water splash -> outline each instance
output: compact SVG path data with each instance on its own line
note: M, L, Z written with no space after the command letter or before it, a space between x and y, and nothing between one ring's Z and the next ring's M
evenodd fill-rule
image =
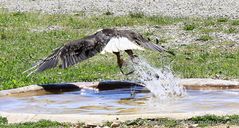
M150 90L154 97L161 99L175 98L185 96L186 94L185 88L179 84L180 80L179 78L175 77L169 67L165 68L159 69L150 65L145 59L141 58L136 58L138 59L133 61L135 62L129 62L133 69L134 69L134 74L130 78L138 81L146 86L146 88Z

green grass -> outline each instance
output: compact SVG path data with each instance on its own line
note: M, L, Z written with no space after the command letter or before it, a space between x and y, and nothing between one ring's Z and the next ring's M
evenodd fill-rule
M198 116L187 119L182 120L178 120L167 118L163 118L145 119L139 118L134 120L130 120L123 122L119 122L118 127L123 128L121 127L130 128L143 127L154 128L155 126L167 128L179 128L184 127L188 125L197 125L197 127L206 127L222 125L231 126L239 126L239 115L228 115L222 116L210 115L207 115L203 116ZM6 119L6 121L7 122L1 123L0 124L0 128L67 128L74 127L78 128L85 127L91 127L86 124L82 123L73 124L69 123L61 123L53 121L45 120L41 120L37 122L30 122L22 123L8 124ZM113 122L105 122L101 127L107 126L109 127L111 126ZM4 117L0 117L0 123L2 119Z
M183 75L180 77L190 78L194 77L205 78L213 78L218 75L223 77L223 79L238 78L238 68L239 64L237 63L239 59L239 50L237 49L225 49L222 47L215 45L218 47L214 48L215 44L210 44L208 45L203 45L205 46L197 45L191 45L180 49L179 53L176 57L174 61L173 68L177 73Z
M189 119L182 120L178 120L166 118L162 118L146 119L141 119L141 118L134 120L123 122L120 123L120 127L130 127L128 128L143 127L154 128L155 126L169 128L179 128L184 127L188 125L199 125L196 127L205 127L223 125L221 124L229 126L232 125L239 125L239 116L237 115L228 115L222 116L210 115L206 115L204 116L199 116L193 117ZM108 126L110 126L109 123Z
M103 14L106 15L113 15L114 13L109 11L108 9L108 11Z
M217 22L227 22L228 20L228 18L222 17L223 18L219 18L218 17Z
M8 121L6 117L1 117L0 115L0 125L3 125L8 123Z
M187 31L195 30L194 29L198 26L194 23L190 24L185 24L183 29Z
M239 25L239 20L237 19L238 20L233 20L232 23L232 25Z
M105 14L99 17L95 16L87 17L84 15L79 14L71 15L64 14L60 15L54 15L35 13L30 13L12 12L0 11L0 90L14 88L34 84L57 83L63 82L86 81L93 81L119 79L125 79L118 69L115 56L110 54L106 55L98 55L77 65L64 70L60 69L53 69L27 77L22 72L29 68L40 59L50 54L53 49L60 46L70 40L78 39L94 32L99 29L108 27L139 26L143 26L147 25L156 26L172 25L181 22L193 21L190 19L177 18L154 16L146 16L142 14L131 14L124 16L114 16ZM202 46L193 44L193 45L178 47L171 47L170 49L175 51L177 55L175 57L148 51L138 53L144 56L145 55L152 64L161 68L162 57L170 63L177 76L184 77L213 77L218 74L223 76L223 78L238 78L239 74L239 67L238 63L239 57L239 49L229 50L223 48L213 49L215 50L209 48L215 45ZM49 31L32 31L35 30L49 27L50 26L60 26L61 29ZM213 21L213 19L207 20L195 20L197 25L194 29L197 30L201 28L197 26L202 26L205 24L200 21ZM155 34L151 32L146 32L145 35L149 36Z
M208 41L214 39L212 37L207 34L203 34L205 35L201 35L197 40L202 41Z
M222 124L235 125L239 125L239 115L228 115L224 116L208 115L204 115L206 116L201 116L193 117L187 120L188 121L190 121L194 123L195 124L197 124L202 127L217 125Z
M53 121L45 120L41 120L37 122L33 122L19 123L10 124L6 123L2 124L0 122L0 127L3 128L61 128L59 127L64 128L70 128L70 124L68 123L61 123Z
M230 34L233 33L237 33L239 31L235 28L233 27L229 27L231 28L228 28L225 32Z
M143 18L145 16L143 12L140 12L136 13L130 12L129 15L131 18Z

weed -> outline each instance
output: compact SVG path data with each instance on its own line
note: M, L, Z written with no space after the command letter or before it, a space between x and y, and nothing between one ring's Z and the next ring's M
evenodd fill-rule
M136 13L130 12L129 15L131 18L143 18L145 16L143 12L138 12Z
M185 24L183 28L184 30L189 31L193 30L197 27L196 26L193 22L192 24Z
M7 118L5 117L1 117L0 115L0 125L7 124L8 122Z
M232 25L239 25L239 20L233 20L232 23Z
M228 20L228 18L222 17L223 18L219 18L218 17L217 22L227 22Z
M108 9L108 11L103 14L106 15L113 15L114 13L109 11Z
M231 27L227 29L226 32L226 33L230 33L228 34L233 33L237 33L237 29L233 27Z
M207 34L203 34L205 35L202 35L196 40L201 41L208 41L214 39L212 37Z

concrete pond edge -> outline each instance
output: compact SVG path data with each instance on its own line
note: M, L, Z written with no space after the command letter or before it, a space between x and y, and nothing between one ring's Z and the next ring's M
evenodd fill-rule
M184 119L188 119L197 116L201 116L209 114L218 115L216 116L230 115L239 114L239 111L236 112L232 114L233 113L227 113L220 111L211 111L207 112L199 112L179 113L175 113L155 114L139 114L119 115L93 115L95 114L90 115L72 114L36 114L20 113L16 113L0 112L0 116L5 117L8 119L8 123L17 123L32 122L36 122L40 120L48 120L55 121L63 123L82 123L93 125L100 125L108 121L113 122L122 122L130 120L134 120L139 118L144 119L166 118L176 119L177 120Z
M22 93L34 91L39 91L43 90L48 91L67 91L80 89L84 89L103 90L110 90L114 89L130 87L135 86L144 86L144 85L137 83L136 83L129 81L121 81L114 80L110 81L92 82L83 82L63 83L49 84L35 85L31 85L14 89L4 90L0 91L0 96L7 96L9 95ZM215 79L195 78L191 78L189 79L180 79L180 80L179 84L183 86L187 89L205 90L212 89L216 90L221 89L239 89L239 80L225 80Z

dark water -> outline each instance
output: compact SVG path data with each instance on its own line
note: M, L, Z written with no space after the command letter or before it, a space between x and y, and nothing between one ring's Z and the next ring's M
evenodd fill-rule
M152 113L177 113L198 112L217 111L230 112L234 112L238 111L239 105L239 90L215 90L211 91L189 90L187 92L187 96L171 99L167 99L161 100L153 97L149 92L141 91L142 88L137 87L134 96L132 96L132 89L122 89L105 91L81 90L82 91L67 92L56 94L41 92L8 97L0 97L0 111L9 112L16 112L33 113L37 114L39 113L44 114L48 113L49 114L129 114Z

